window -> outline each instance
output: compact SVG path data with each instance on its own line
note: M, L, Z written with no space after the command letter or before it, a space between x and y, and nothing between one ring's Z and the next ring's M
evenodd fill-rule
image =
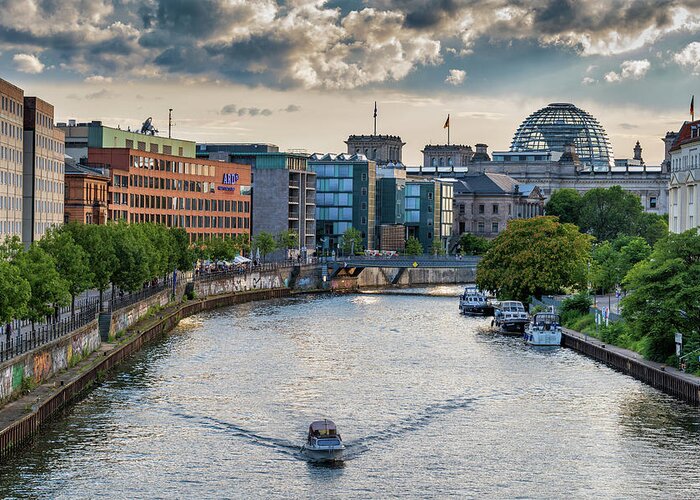
M493 233L498 233L499 227L499 226L498 222L492 222L492 227L491 229Z
M499 208L497 204L493 204L492 207L492 213L494 214L498 214L498 208Z
M367 188L363 187L361 190L361 194L362 196L366 196L367 194Z
M464 204L460 204L459 207L459 213L460 215L464 215L465 213L465 206Z
M362 181L366 181L367 179L367 175L366 173L362 173L361 175L361 179Z
M478 207L478 213L480 214L484 214L485 212L485 205L481 204Z
M485 225L483 221L479 221L477 227L479 229L477 229L479 233L483 233L485 229Z
M432 192L428 192L427 196L428 200L432 200L433 198L433 194Z

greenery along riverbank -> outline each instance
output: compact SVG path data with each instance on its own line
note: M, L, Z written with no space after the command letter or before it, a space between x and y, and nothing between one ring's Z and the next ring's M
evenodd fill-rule
M683 333L684 354L700 348L700 237L696 230L669 235L662 217L644 213L637 197L614 187L593 190L581 196L568 190L555 191L546 211L557 215L510 221L506 230L490 243L477 269L477 283L481 288L495 291L499 297L527 301L528 297L564 293L582 293L567 303L562 312L566 326L592 333L595 328L593 316L588 316L589 292L597 290L604 293L618 288L627 294L621 301L623 321L599 330L598 335L607 342L639 352L648 359L678 366L679 360L675 354L675 332ZM700 370L697 356L687 356L685 360L689 371Z

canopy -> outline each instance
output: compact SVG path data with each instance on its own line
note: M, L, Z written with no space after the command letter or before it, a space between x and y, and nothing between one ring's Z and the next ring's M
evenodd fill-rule
M236 256L233 262L235 265L248 263L252 260L242 256Z
M324 420L320 421L313 421L309 427L309 433L317 432L321 435L335 435L337 431L336 425L333 421L329 420Z

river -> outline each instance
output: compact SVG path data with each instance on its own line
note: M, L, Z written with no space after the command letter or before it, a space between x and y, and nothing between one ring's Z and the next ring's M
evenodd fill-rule
M368 295L312 296L241 305L187 318L165 339L144 349L42 432L29 448L0 463L0 497L117 498L312 498L446 497L700 498L700 411L567 349L538 350L524 345L521 340L489 332L489 320L461 317L457 308L458 287L425 290L433 296ZM348 446L347 461L333 467L306 461L298 452L310 420L332 417Z

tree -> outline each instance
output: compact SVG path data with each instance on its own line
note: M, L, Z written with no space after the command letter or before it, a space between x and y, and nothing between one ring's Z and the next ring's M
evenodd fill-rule
M623 191L620 186L613 186L609 188L595 188L585 193L582 198L579 226L583 232L591 234L600 241L611 241L621 235L636 235L638 222L642 216L643 210L639 197L629 192Z
M360 231L356 228L350 227L343 234L341 241L341 249L343 253L347 255L354 251L356 252L362 250L362 236Z
M657 242L649 258L635 265L626 277L624 283L629 295L622 299L624 317L629 325L629 335L638 342L643 355L649 359L665 362L674 355L675 347L674 336L676 332L682 332L686 349L700 347L700 237L695 229L679 234L673 234Z
M24 247L19 237L15 235L11 237L7 236L0 246L0 260L11 260L20 252L24 251Z
M126 223L110 224L113 233L114 252L117 259L117 265L112 276L112 283L122 290L131 292L141 289L144 283L154 276L148 266L154 264L148 254L151 250L149 240L139 231L131 229Z
M280 233L277 238L278 247L287 250L287 254L289 257L289 250L299 248L299 235L297 231L293 230L288 230Z
M488 250L490 242L486 238L469 233L463 233L460 238L459 245L463 254L470 255L482 255Z
M525 301L531 295L539 297L547 293L555 293L566 287L574 287L585 288L588 261L590 253L591 241L590 236L581 234L574 224L562 224L554 217L547 216L528 219L514 219L509 222L507 227L492 243L489 249L478 264L476 282L482 290L492 290L500 296Z
M621 237L613 242L613 246L619 253L618 263L620 271L620 283L632 268L638 263L648 258L652 251L652 249L644 238L640 237Z
M432 249L432 253L435 255L445 255L446 251L441 241L437 239L436 238L433 242Z
M39 242L39 246L53 258L56 264L56 268L62 278L66 280L71 297L71 311L74 312L75 306L75 297L92 286L93 276L90 267L88 256L81 246L76 243L69 231L58 229L51 229Z
M70 298L69 283L61 277L56 268L56 262L51 256L35 243L30 246L28 251L17 254L13 262L17 267L21 275L30 285L31 293L24 318L30 319L33 323L56 312L56 308L67 304Z
M204 243L207 247L210 258L217 260L232 260L235 258L237 251L235 244L230 238L216 237Z
M31 287L28 281L22 277L21 273L17 267L4 260L0 260L0 325L7 325L13 320L27 316L29 299L31 294Z
M263 231L259 233L254 237L253 241L253 245L260 253L264 261L266 256L272 252L277 249L277 244L274 237L271 233Z
M591 253L591 259L592 263L590 276L594 289L599 290L603 293L609 292L614 289L615 285L621 282L624 276L621 271L620 262L620 253L614 249L612 244L606 241L595 245Z
M560 223L570 223L578 225L580 217L582 205L582 199L579 193L574 189L568 188L565 188L554 191L545 206L545 213L549 216L558 216Z
M636 230L635 234L645 239L649 245L654 245L659 240L668 235L668 220L666 215L660 215L647 212L643 212L639 217L636 226Z
M251 244L249 235L246 233L239 233L233 238L235 246L241 254L250 252Z
M185 229L181 228L170 228L169 231L170 231L173 245L174 255L174 262L177 269L184 270L188 270L192 269L195 260L195 255L189 241L189 237Z
M90 267L93 277L93 285L100 291L100 303L102 303L103 293L107 288L111 281L113 273L118 264L118 262L115 252L112 225L86 225L74 223L70 223L63 226L63 230L68 231L73 237L76 243L81 246L86 253L88 257Z
M406 242L405 251L406 255L411 255L418 256L423 255L424 251L423 247L419 240L411 235Z

